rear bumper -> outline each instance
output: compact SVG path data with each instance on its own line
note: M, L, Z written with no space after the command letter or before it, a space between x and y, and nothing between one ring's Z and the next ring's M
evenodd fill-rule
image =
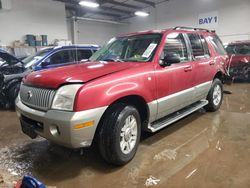
M37 134L57 144L62 145L66 147L73 148L77 148L86 147L90 146L94 137L96 129L102 115L107 107L103 107L84 111L78 112L69 112L54 110L50 110L46 112L40 111L30 108L22 103L19 99L16 102L16 107L17 113L20 119L21 123L28 120L28 124L34 124L38 123L39 126L35 126L34 131ZM78 129L74 129L74 125L83 123L91 121L95 122L92 125L84 128Z

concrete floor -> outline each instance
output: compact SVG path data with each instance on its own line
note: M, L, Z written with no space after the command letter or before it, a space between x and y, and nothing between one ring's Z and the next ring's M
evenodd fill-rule
M223 106L220 111L213 113L206 113L201 110L155 134L144 135L134 160L124 167L116 167L108 165L100 158L95 148L84 149L81 154L79 150L71 150L49 144L50 143L42 139L31 140L22 134L18 120L14 112L0 111L0 187L6 187L10 186L24 174L32 174L47 185L64 188L69 187L120 187L145 187L153 183L148 180L155 178L159 180L153 187L179 187L183 188L190 187L222 187L229 188L233 187L240 188L250 188L250 98L250 84L234 84L225 88L232 91L233 95L225 95Z

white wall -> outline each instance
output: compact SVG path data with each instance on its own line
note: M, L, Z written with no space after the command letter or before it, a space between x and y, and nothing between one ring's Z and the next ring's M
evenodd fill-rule
M76 27L77 31L77 35L76 39L77 43L82 44L95 44L102 45L104 44L110 39L118 34L117 29L118 29L117 25L108 23L103 23L99 22L89 21L78 20L77 23Z
M168 0L170 1L158 5L154 8L149 8L150 16L146 18L135 17L124 21L128 21L132 24L124 25L119 25L104 23L85 21L78 21L77 28L77 43L95 43L101 45L114 36L134 31L153 29L159 29L171 27L178 25L189 26L198 26L198 15L204 13L214 11L218 11L219 15L219 26L216 28L217 32L225 42L232 40L246 39L250 39L250 0ZM0 11L0 43L8 45L15 40L24 39L24 34L47 34L49 37L49 42L53 42L56 39L66 39L71 38L71 27L66 22L66 15L63 3L50 0L12 0L12 9L8 11Z
M0 10L0 40L2 44L10 45L14 40L24 40L24 35L29 34L39 35L42 34L47 34L49 42L53 42L55 38L56 39L68 39L66 24L65 8L63 3L50 0L12 0L12 7L10 11L4 10Z
M237 40L250 39L250 0L169 0L171 1L157 5L156 9L150 9L150 16L146 18L138 18L138 17L127 20L132 23L128 26L120 26L118 32L120 33L124 33L142 30L153 29L162 29L172 27L179 25L184 26L198 26L198 18L199 14L207 13L215 11L218 11L219 17L219 24L216 30L224 42L227 42L233 40Z

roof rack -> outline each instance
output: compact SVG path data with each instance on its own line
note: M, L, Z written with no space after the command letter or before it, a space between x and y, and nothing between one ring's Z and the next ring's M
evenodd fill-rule
M215 30L211 30L202 28L188 27L182 26L178 26L173 29L175 30L182 30L180 29L187 30L201 31L212 32L210 33L215 33Z

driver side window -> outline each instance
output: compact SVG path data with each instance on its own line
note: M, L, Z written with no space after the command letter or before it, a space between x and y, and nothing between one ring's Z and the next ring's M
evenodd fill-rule
M164 49L161 55L161 59L164 59L165 56L170 55L174 55L180 58L180 62L185 62L189 60L187 48L184 37L183 36L181 33L172 33L168 35L166 41L164 48Z

